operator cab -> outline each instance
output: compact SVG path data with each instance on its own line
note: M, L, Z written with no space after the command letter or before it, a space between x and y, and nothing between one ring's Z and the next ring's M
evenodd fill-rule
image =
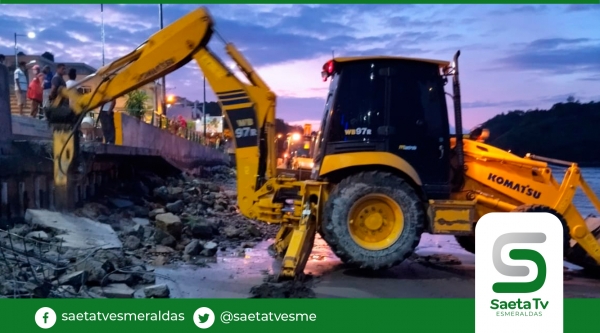
M322 76L324 80L331 79L320 129L313 156L316 174L325 156L359 152L388 152L406 161L418 174L429 199L448 198L451 190L450 141L448 117L444 86L447 82L443 70L448 67L449 62L443 61L393 57L356 57L352 58L334 58L323 65Z

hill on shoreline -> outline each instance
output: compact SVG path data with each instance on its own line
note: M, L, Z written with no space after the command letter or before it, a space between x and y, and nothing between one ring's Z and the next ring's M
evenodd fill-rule
M523 156L528 153L546 157L578 163L582 166L600 166L600 102L581 103L570 97L567 102L554 104L549 110L542 110L538 109L526 111L516 110L497 115L480 125L490 130L490 136L486 142L500 148L510 151L519 156Z

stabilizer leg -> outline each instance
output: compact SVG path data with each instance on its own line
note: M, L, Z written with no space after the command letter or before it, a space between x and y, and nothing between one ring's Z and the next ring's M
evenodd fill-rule
M290 239L283 261L282 269L279 276L278 280L289 279L293 279L302 276L305 267L313 247L316 233L316 222L315 215L309 203L307 203L304 210L298 225L293 228Z

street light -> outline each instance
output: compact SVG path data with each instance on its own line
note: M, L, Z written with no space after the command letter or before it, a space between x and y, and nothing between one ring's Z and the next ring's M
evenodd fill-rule
M20 36L27 37L31 39L35 38L35 36L36 36L34 32L29 32L26 34L20 34L14 33L14 43L15 61L15 69L18 68L18 56L17 37Z

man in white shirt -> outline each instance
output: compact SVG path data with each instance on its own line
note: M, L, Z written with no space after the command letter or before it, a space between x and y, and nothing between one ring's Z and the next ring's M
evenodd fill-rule
M76 78L77 76L75 67L68 70L68 76L69 80L66 81L66 88L69 89L76 84Z
M24 109L27 99L26 95L28 87L28 82L27 77L25 73L27 69L26 68L26 63L22 61L18 63L19 67L15 70L14 74L15 96L16 94L17 103L19 107L19 114L24 117Z
M68 76L69 80L66 81L66 88L69 89L75 85L76 83L76 78L77 76L75 67L68 70ZM73 105L73 101L69 100L69 105L71 106Z

